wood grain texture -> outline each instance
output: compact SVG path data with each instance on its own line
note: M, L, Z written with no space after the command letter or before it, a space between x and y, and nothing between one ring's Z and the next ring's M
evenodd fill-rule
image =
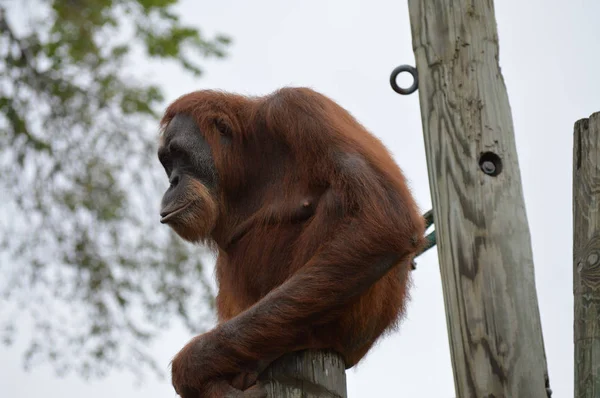
M287 354L276 361L261 375L260 379L266 386L269 398L347 398L345 366L343 359L337 353L322 351L301 351L295 353Z
M600 397L600 113L595 113L590 118L577 121L574 128L573 203L573 278L574 299L575 391L574 397L579 398Z
M499 47L493 0L408 0L414 49L419 77L419 95L433 205L438 249L456 391L458 397L516 397L547 398L547 369L534 276L534 269L530 235L524 203L511 113L507 92L498 61ZM489 152L500 159L503 170L496 177L485 174L479 166L480 156Z

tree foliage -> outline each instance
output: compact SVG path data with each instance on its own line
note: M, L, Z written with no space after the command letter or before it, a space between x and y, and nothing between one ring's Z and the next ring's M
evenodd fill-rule
M30 323L34 326L25 355L27 366L49 360L61 374L72 369L87 377L103 375L112 368L126 368L134 372L164 369L166 364L156 365L148 345L175 318L197 332L211 316L212 292L203 273L198 251L183 243L157 222L158 202L164 183L155 157L156 125L163 102L162 88L135 76L135 62L157 60L175 62L188 73L201 75L199 61L206 57L222 57L229 40L224 35L206 39L196 28L184 24L176 12L177 0L0 0L0 189L2 200L0 211L0 297L4 303L0 315L0 336L7 345L15 340L17 331Z

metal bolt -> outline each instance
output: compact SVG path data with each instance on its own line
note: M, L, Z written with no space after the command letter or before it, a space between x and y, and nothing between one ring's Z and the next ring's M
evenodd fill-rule
M492 161L488 160L487 160L483 162L482 161L481 167L482 171L487 174L491 175L495 173L496 171L496 166Z

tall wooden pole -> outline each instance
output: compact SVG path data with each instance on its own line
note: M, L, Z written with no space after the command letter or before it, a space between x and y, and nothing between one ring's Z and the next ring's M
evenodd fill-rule
M285 355L273 363L260 377L260 381L265 384L269 398L347 398L345 366L343 359L337 353L321 351L302 351Z
M575 123L574 134L573 203L573 279L574 299L575 389L574 398L587 398L600 397L600 113L595 113L588 119L583 119Z
M456 392L458 397L510 397L547 398L547 368L535 285L531 243L523 196L509 101L498 61L498 36L492 0L408 0L414 50L419 78L419 94L443 288Z

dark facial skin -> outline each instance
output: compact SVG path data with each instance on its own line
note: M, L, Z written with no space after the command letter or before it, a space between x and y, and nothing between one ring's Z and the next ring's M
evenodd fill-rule
M170 184L162 199L161 218L161 223L169 224L185 239L192 241L198 241L206 238L207 230L214 222L214 201L211 197L215 195L218 183L218 177L212 154L211 149L194 120L189 115L181 114L173 118L165 130L163 140L158 150L158 156L167 174Z

